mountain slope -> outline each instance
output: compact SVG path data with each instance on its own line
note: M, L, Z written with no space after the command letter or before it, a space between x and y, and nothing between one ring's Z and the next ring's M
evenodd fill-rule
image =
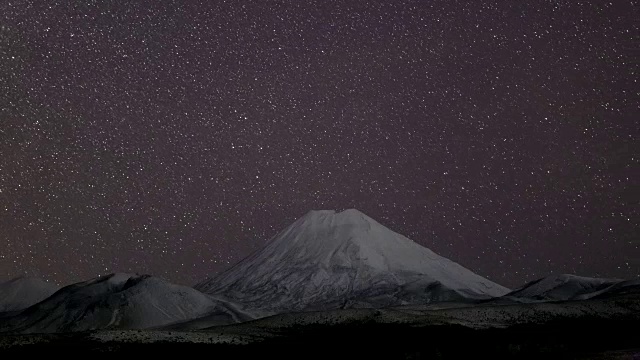
M191 288L172 284L156 277L122 274L113 274L85 282L67 286L45 300L8 319L0 324L0 331L22 332L24 333L80 331L111 328L126 329L141 329L162 326L173 323L186 321L214 313L227 314L227 323L234 322L233 315L227 312L224 304Z
M198 290L211 294L216 294L244 304L250 307L275 312L343 307L370 307L396 305L446 300L481 299L503 295L509 290L496 284L392 231L357 210L351 209L338 213L327 210L309 212L272 239L266 246L213 279L206 280L196 286Z
M612 279L592 278L566 274L552 275L529 283L524 286L509 293L506 297L513 298L546 301L576 300L589 298L604 291L608 288L622 281L618 279Z
M604 289L588 294L588 299L599 298L605 298L624 295L631 295L633 294L640 295L640 278L635 280L628 280L619 282L612 285Z
M50 296L60 288L56 285L37 278L24 277L20 277L0 284L0 312L9 312L22 310L39 302Z

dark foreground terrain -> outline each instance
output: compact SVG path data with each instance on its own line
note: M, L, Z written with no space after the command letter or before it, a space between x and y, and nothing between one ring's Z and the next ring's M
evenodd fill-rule
M40 335L5 335L0 338L0 357L9 359L11 355L77 355L91 353L119 353L129 356L203 355L227 358L234 357L305 358L352 358L421 359L552 358L573 359L640 359L640 323L636 320L615 320L580 319L553 322L542 325L519 325L504 329L472 329L458 325L411 326L406 324L383 324L372 322L358 322L346 324L293 326L262 338L251 335L244 336L237 333L227 336L224 327L212 331L184 332L119 331L115 338L101 337L99 333L87 333Z
M591 300L535 303L488 303L471 305L467 304L443 303L376 309L350 309L282 314L233 325L205 327L193 331L184 324L176 324L155 330L104 330L87 332L48 334L0 334L0 359L9 359L27 355L66 356L84 355L89 353L111 355L115 353L129 356L200 356L230 358L303 358L354 359L369 358L400 359L505 359L518 358L541 359L625 359L640 360L640 293L626 291Z

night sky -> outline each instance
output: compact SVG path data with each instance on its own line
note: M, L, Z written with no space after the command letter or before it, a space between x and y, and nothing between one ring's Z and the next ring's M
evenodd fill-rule
M46 1L0 0L0 281L20 275L38 276L64 284L118 271L155 274L188 285L231 266L310 209L358 209L392 229L486 277L510 287L553 273L629 278L640 277L639 158L638 1L333 1Z

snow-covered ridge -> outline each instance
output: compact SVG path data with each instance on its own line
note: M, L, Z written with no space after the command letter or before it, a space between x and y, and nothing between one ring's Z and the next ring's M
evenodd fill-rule
M329 210L311 211L296 221L273 238L262 248L218 276L202 282L195 287L199 290L211 294L216 294L258 308L269 309L275 312L317 308L399 305L444 300L479 299L504 295L508 290L435 253L405 237L390 230L358 210L350 209L342 212Z

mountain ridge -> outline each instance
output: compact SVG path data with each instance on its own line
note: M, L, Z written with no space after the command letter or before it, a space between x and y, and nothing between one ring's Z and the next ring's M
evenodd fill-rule
M235 309L227 311L227 303L219 302L214 298L189 287L172 284L160 278L149 275L134 275L122 273L114 273L64 287L48 298L20 312L0 323L0 332L43 333L93 330L100 329L142 329L158 327L191 320L207 315L218 314L218 324L237 322Z
M613 291L623 291L638 287L640 280L627 280L612 278L597 278L580 276L572 274L553 274L530 282L520 287L505 295L504 298L509 299L518 299L521 301L556 301L583 300L598 296L604 296Z
M43 280L39 278L20 276L4 282L0 283L0 313L5 312L11 312L23 310L47 298L59 290L59 286L55 284Z

